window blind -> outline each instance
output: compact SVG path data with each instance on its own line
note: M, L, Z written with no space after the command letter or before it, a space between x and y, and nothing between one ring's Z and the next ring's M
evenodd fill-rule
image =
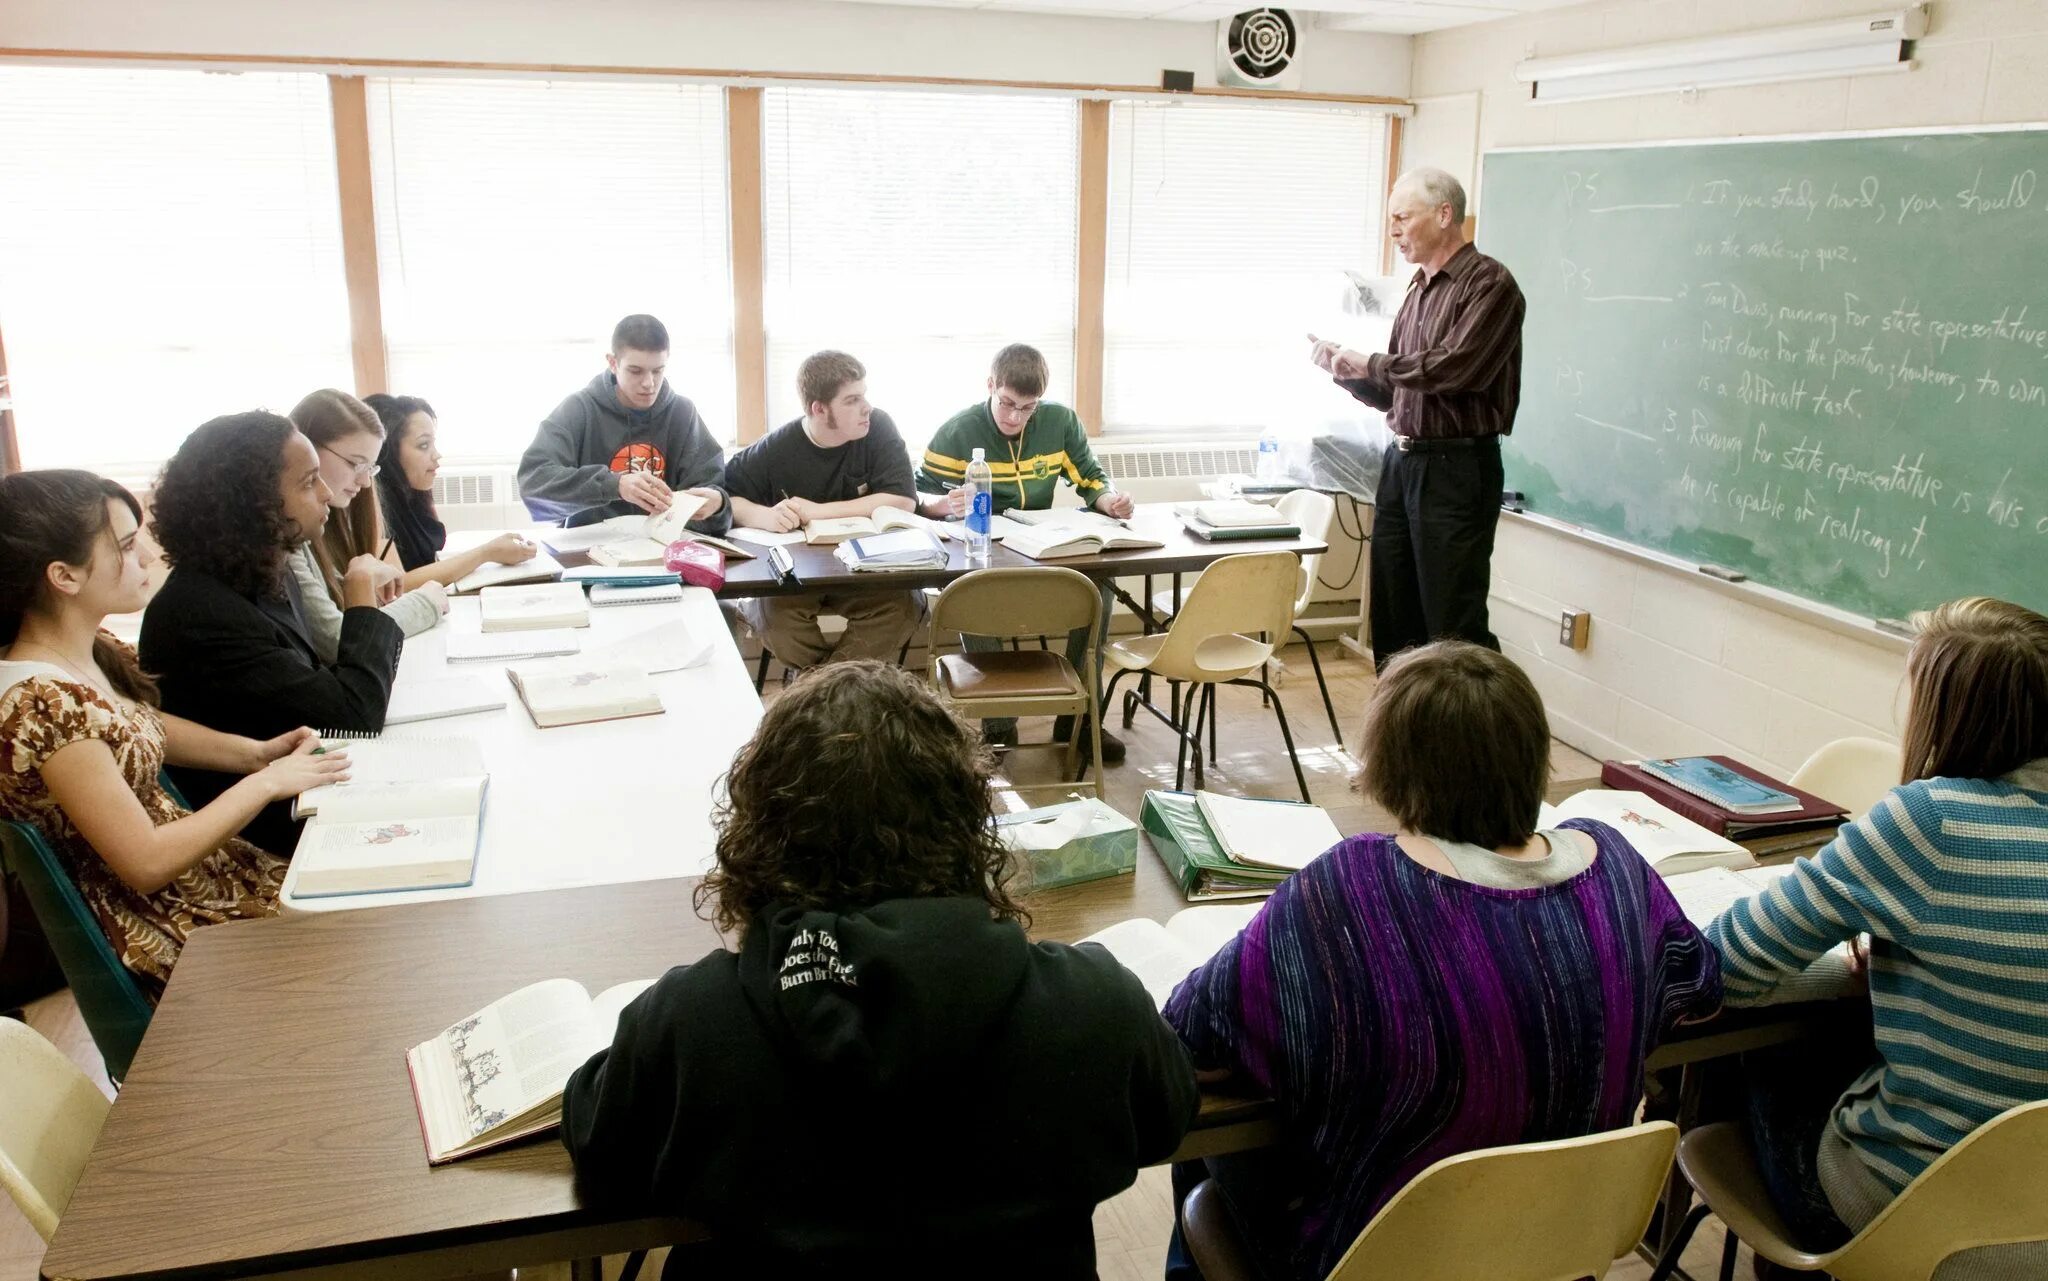
M148 478L192 429L210 417L261 406L284 412L316 387L352 385L347 302L342 265L331 114L326 80L320 75L0 66L0 132L6 159L0 179L0 330L4 330L24 466L78 466L132 479Z
M763 97L764 301L770 428L802 414L795 373L805 356L824 348L847 350L867 365L870 400L895 419L915 453L944 419L983 397L990 360L1004 344L1023 341L1041 349L1050 364L1049 398L1070 403L1073 383L1078 112L1074 101L1040 96L822 88L770 88Z
M714 435L729 440L734 432L734 384L724 105L718 86L636 82L379 78L367 85L381 299L392 392L429 399L440 417L439 447L453 459L516 459L550 409L602 371L610 335L619 318L639 312L659 317L671 335L670 383L694 402Z
M1175 429L1304 431L1356 415L1356 406L1308 364L1306 334L1339 311L1348 271L1376 277L1384 235L1387 117L1348 109L1143 101L1112 103L1105 323L1105 417L1108 430Z

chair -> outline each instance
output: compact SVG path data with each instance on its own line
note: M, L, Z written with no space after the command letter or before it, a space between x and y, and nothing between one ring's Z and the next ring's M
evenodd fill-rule
M46 1243L52 1237L107 1115L110 1103L93 1082L48 1041L20 1021L0 1017L0 1078L8 1082L4 1106L0 1106L0 1183Z
M1101 660L1096 641L1102 605L1096 584L1073 569L1046 566L984 569L965 574L947 586L932 603L930 628L934 636L941 629L1003 640L1066 633L1084 627L1089 640L1084 672L1077 672L1063 653L1040 649L930 654L929 668L934 685L959 714L975 719L1042 715L1073 716L1074 731L1066 746L1065 771L1075 771L1083 732L1091 737L1089 763L1073 775L1080 783L1092 767L1094 795L1102 796L1100 719L1095 713L1096 676ZM1065 784L1019 786L1022 791Z
M2015 1107L1980 1127L1930 1165L1866 1227L1838 1250L1817 1254L1800 1249L1767 1194L1747 1132L1737 1123L1717 1123L1690 1130L1679 1145L1678 1166L1701 1199L1660 1261L1651 1281L1666 1281L1699 1222L1711 1211L1727 1226L1729 1244L1722 1275L1727 1278L1736 1240L1748 1243L1758 1256L1794 1270L1824 1271L1841 1281L1927 1281L1947 1256L1970 1247L2048 1240L2048 1099Z
M1580 1138L1471 1151L1436 1162L1407 1184L1375 1215L1335 1266L1327 1281L1469 1281L1480 1276L1502 1281L1575 1281L1606 1276L1616 1258L1629 1254L1647 1227L1678 1143L1678 1127L1662 1120ZM1220 1191L1211 1180L1196 1186L1183 1205L1183 1225L1193 1257L1208 1281L1236 1281L1253 1276Z
M1170 621L1166 631L1113 642L1104 651L1105 664L1116 667L1102 706L1108 709L1118 680L1133 673L1149 673L1177 684L1172 718L1128 693L1122 718L1127 727L1141 704L1181 736L1175 788L1182 786L1189 747L1193 748L1196 787L1203 785L1201 729L1214 716L1215 686L1224 683L1264 690L1277 717L1304 802L1311 799L1281 702L1260 673L1292 626L1299 568L1294 552L1276 551L1225 556L1209 565L1193 584L1180 611ZM1179 695L1178 683L1193 685L1184 698ZM1195 709L1192 730L1185 724L1189 708Z
M0 859L21 881L104 1061L109 1078L118 1083L125 1076L154 1009L110 944L90 908L38 829L24 822L0 821Z
M1304 537L1326 542L1336 513L1335 498L1315 490L1299 489L1282 496L1275 508L1285 520L1299 527ZM1344 738L1312 638L1296 621L1290 629L1305 645L1335 739L1341 744ZM1321 554L1300 556L1300 580L1293 611L1294 619L1299 620L1308 607L1316 585ZM1154 616L1169 617L1179 610L1182 591L1171 588L1154 593L1149 603Z
M1869 737L1846 737L1821 746L1797 769L1790 781L1793 786L1815 794L1844 807L1852 820L1863 818L1902 778L1902 755L1900 745Z

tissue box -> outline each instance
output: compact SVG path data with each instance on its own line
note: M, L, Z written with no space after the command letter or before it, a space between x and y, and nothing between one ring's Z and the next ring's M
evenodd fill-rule
M1086 799L999 816L996 821L1007 844L1018 853L1015 889L1018 894L1050 889L1134 872L1138 847L1137 824L1097 799Z

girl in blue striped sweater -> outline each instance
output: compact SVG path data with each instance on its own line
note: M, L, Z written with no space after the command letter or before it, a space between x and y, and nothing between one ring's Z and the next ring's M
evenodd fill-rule
M1767 1132L1755 1134L1778 1208L1822 1248L1870 1222L1913 1178L1970 1132L2013 1106L2048 1097L2048 618L2014 604L1980 597L1954 601L1914 618L1919 633L1906 662L1911 701L1905 734L1903 781L1865 817L1843 827L1833 842L1767 891L1726 911L1707 932L1720 954L1728 1005L1761 1005L1799 993L1838 943L1870 935L1868 977L1877 1055L1798 1141ZM1962 1251L1943 1263L1935 1281L2048 1276L2048 1246L2038 1243Z

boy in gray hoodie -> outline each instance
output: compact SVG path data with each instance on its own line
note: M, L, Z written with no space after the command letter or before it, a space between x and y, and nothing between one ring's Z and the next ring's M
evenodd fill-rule
M586 520L633 513L666 511L675 501L697 501L690 529L721 535L731 526L730 504L723 486L723 455L690 400L674 393L664 378L670 338L657 318L645 314L625 317L614 329L606 370L550 412L519 464L518 480L521 497L536 520L566 520L596 510Z

